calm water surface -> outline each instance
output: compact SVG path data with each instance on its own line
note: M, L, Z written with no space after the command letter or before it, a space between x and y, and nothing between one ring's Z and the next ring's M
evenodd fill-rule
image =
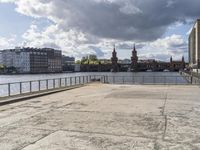
M33 91L43 90L47 89L47 81L44 79L56 79L54 84L53 80L48 80L48 89L53 89L55 84L55 88L61 86L59 85L65 86L65 84L69 85L71 84L69 78L67 80L63 79L61 81L57 79L59 78L63 78L79 76L99 75L103 75L108 76L105 81L109 83L122 84L164 84L162 83L169 84L187 84L187 81L177 72L143 72L133 73L129 72L119 73L113 73L109 72L105 73L93 73L90 72L86 73L69 73L51 74L47 74L25 75L0 75L0 97L8 96L9 91L10 91L11 95L12 95L20 94L20 90L21 88L22 93L29 93L30 91L35 92ZM73 77L72 83L73 85L79 82L83 83L83 78L77 81ZM31 86L30 83L31 82L23 83L20 89L20 83L14 83L17 82L22 82L25 81L35 81L37 82L32 82ZM12 83L14 84L10 84L10 90L7 90L9 89L9 85L5 83ZM37 80L44 80L39 83Z
M19 82L24 81L38 80L47 79L61 78L77 76L95 75L99 75L116 76L179 76L181 75L177 72L143 72L133 73L129 72L117 73L106 72L104 73L100 72L102 73L94 72L96 73L87 72L89 73L69 73L51 74L46 74L22 75L0 75L0 84L5 83Z

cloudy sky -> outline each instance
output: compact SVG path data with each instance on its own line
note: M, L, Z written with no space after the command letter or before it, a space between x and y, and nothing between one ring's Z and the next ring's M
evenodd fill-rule
M90 54L95 54L100 58L110 58L114 43L116 46L119 58L130 58L132 46L134 42L136 44L140 59L149 58L153 58L166 61L172 56L176 59L181 59L183 54L187 58L187 44L188 34L195 20L200 17L200 0L0 0L0 49L13 48L17 46L24 47L49 47L63 50L64 54L78 58Z

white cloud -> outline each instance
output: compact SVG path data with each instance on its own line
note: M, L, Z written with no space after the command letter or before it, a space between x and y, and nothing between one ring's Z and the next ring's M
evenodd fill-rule
M64 31L61 29L59 29L57 25L53 25L49 26L45 29L42 31L40 31L36 25L31 25L31 26L23 35L23 37L25 44L24 46L31 47L50 47L63 50L63 53L69 55L75 56L80 58L81 56L93 53L96 51L91 46L95 45L94 44L94 43L97 44L95 40L96 39L90 40L88 39L93 38L81 32L78 32L74 30Z
M62 49L67 54L79 57L92 53L104 54L105 57L109 57L114 43L119 43L120 47L127 46L132 47L132 43L135 42L143 46L140 50L140 54L146 57L162 56L164 59L163 55L168 56L172 55L178 58L183 52L185 56L186 43L181 35L174 35L163 38L162 37L168 27L172 25L178 26L189 19L194 18L199 15L200 10L196 8L200 2L196 0L191 0L190 5L188 4L188 0L170 0L166 1L150 0L86 0L10 0L0 0L0 2L10 2L16 4L16 11L24 15L30 16L34 18L46 18L52 21L54 23L43 30L39 29L36 25L32 25L23 35L24 42L26 46L42 47L47 46ZM188 9L184 9L187 5Z
M157 40L146 44L141 50L141 57L144 58L153 58L166 61L169 61L169 59L171 56L175 59L176 59L180 60L184 55L187 61L187 42L185 41L184 40L183 36L174 34L174 35L169 36L164 38L161 38Z
M150 46L154 47L155 48L169 49L171 49L169 48L174 49L185 44L185 42L182 36L180 35L174 35L176 34L169 36L162 39L159 39L151 43Z
M8 38L2 37L0 37L0 50L5 49L12 48L17 45L14 44L16 44L15 39L17 37L13 36Z

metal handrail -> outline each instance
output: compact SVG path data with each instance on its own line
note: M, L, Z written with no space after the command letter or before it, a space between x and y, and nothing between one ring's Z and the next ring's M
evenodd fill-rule
M186 79L181 76L163 76L113 76L109 75L107 76L106 77L106 81L107 83L116 84L114 83L121 84L152 84L154 85L159 84L170 85L168 84L175 85L181 85L186 84L184 85L192 84L186 80Z
M190 79L190 76L184 77L185 76L171 75L165 76L167 75L155 76L142 76L138 75L130 76L120 76L114 75L116 76L108 75L87 75L85 76L74 76L59 78L53 78L37 80L25 81L8 83L4 83L0 84L0 86L5 86L3 90L5 90L3 94L5 96L1 96L1 92L0 94L0 98L5 97L18 95L36 92L45 91L56 89L73 86L75 85L86 84L94 81L98 79L100 82L105 83L116 84L114 83L121 84L154 84L152 85L161 84L167 85L171 84L176 85L182 84L180 85L187 84L192 84L193 82L197 84L200 84L200 80L194 79ZM182 82L178 79L185 80L185 82L181 81L184 83L180 83L178 82ZM15 94L14 92L13 94L13 85L15 86L14 89ZM188 79L186 78L189 77ZM121 78L120 80L118 79Z
M71 86L85 84L92 82L91 79L94 78L96 79L98 77L101 81L102 75L94 75L93 77L89 75L87 76L76 76L60 78L53 78L37 80L26 81L16 82L6 83L0 84L0 86L6 86L4 90L5 90L4 95L5 96L1 96L0 94L0 98L8 97L13 96L30 93L44 91L55 89L57 89ZM11 88L14 84L16 86L15 89L19 89L13 93L12 94ZM23 91L23 87L27 88L26 89L26 92ZM23 86L24 84L29 84L27 85ZM35 87L32 85L35 84ZM51 83L48 82L51 81Z

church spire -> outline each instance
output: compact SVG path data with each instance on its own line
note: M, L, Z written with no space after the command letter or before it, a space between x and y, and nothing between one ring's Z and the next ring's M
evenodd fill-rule
M115 49L115 45L114 43L114 48L113 49L111 61L112 63L112 71L114 72L118 72L119 68L118 67L118 62L117 53Z
M136 71L137 69L138 62L138 58L136 48L134 43L133 48L131 60L131 69L132 71Z
M182 62L185 62L184 56L182 56Z
M133 51L136 51L135 42L133 46Z

